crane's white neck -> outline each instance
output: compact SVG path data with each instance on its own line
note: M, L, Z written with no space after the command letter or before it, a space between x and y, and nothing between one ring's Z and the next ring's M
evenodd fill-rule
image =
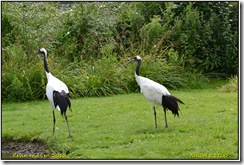
M136 81L140 87L140 80L139 80L141 76L140 76L135 73L135 77Z

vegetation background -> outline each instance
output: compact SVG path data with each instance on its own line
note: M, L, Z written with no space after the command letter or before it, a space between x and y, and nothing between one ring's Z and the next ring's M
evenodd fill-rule
M238 74L238 16L239 6L238 2L225 2L220 2L2 2L2 101L21 101L45 99L45 91L46 79L43 67L43 57L36 54L38 48L45 47L48 51L48 64L53 75L64 81L70 89L72 98L96 96L106 96L127 93L138 92L139 88L134 79L134 65L126 66L126 62L135 55L139 54L143 59L142 74L170 88L205 88L210 78L229 78Z
M204 2L198 2L2 2L2 43L2 87L1 91L2 103L2 143L10 141L37 142L48 146L48 153L64 154L67 159L215 159L240 159L239 138L238 84L239 2L212 1ZM127 61L137 54L143 58L141 74L166 86L175 95L183 100L186 104L181 106L181 116L178 120L168 113L169 128L164 130L164 121L162 107L158 107L158 120L160 124L158 129L154 129L153 112L150 106L142 94L137 94L140 90L135 80L134 75L135 64L126 65ZM43 66L43 56L37 54L38 49L42 47L48 49L48 66L53 75L66 83L71 93L73 112L68 114L73 138L66 138L67 132L65 120L57 115L57 131L53 137L52 132L52 119L51 109L46 101L45 90L47 81ZM11 158L12 155L4 155Z

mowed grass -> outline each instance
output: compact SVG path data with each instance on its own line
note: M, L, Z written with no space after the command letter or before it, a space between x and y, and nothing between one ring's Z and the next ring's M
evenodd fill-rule
M48 145L49 149L49 153L63 154L65 159L155 159L159 160L170 159L237 159L239 158L238 109L238 93L222 93L215 89L205 89L203 90L193 90L169 91L174 95L182 100L185 104L180 104L181 109L179 118L173 116L171 112L167 110L167 116L169 128L165 128L163 108L159 106L156 107L157 111L158 126L157 130L154 125L154 118L152 106L141 93L114 96L110 97L72 99L72 112L68 111L69 122L73 138L68 138L68 132L66 122L61 116L58 110L55 110L56 114L56 131L54 137L52 134L53 121L51 107L48 100L23 103L2 103L2 140L40 141Z

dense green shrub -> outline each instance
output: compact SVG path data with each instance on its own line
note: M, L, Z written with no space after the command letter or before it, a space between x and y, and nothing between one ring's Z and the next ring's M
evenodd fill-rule
M2 13L3 17L5 21L3 22L10 22L2 29L6 29L10 27L12 29L5 32L4 39L7 43L3 43L3 46L7 46L10 40L12 44L17 44L15 45L21 46L23 53L27 58L28 62L32 61L34 57L33 55L39 47L43 47L49 45L51 46L54 41L55 43L56 37L55 35L61 24L59 20L59 15L58 10L54 7L54 3L36 2L35 3L31 2L3 2L4 6Z
M198 30L201 36L201 40L200 45L197 52L198 63L200 66L199 68L206 73L211 72L224 73L228 75L232 75L233 76L237 74L238 70L238 9L238 2L213 2L205 3L202 2L198 3L194 3L193 6L200 12L201 18L202 28Z
M116 2L112 3L112 2L83 2L79 3L76 3L71 9L61 13L63 25L61 30L57 32L57 37L58 35L57 41L55 45L58 54L63 55L71 61L74 61L74 59L88 59L97 58L100 53L101 45L110 41L115 29L115 25L117 20L115 10L117 6Z

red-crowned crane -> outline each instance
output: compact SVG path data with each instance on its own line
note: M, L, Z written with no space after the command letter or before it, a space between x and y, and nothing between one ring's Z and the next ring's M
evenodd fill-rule
M52 75L49 71L47 64L47 52L45 48L41 48L38 52L39 54L43 54L44 58L44 67L46 75L48 82L46 88L46 95L51 105L53 114L53 135L55 131L55 125L56 121L54 109L56 108L60 111L62 116L65 118L68 128L69 135L68 136L69 138L72 137L69 126L68 122L68 118L66 114L66 111L69 106L70 111L71 109L71 103L69 93L69 91L66 85L61 81Z
M166 115L166 110L171 110L173 115L175 116L176 114L179 118L179 112L178 114L179 107L177 102L184 104L181 100L171 95L170 94L168 90L162 85L156 82L145 77L140 76L139 71L141 65L142 59L138 55L136 56L127 63L130 63L134 61L138 62L137 63L137 66L135 72L135 77L137 82L140 87L141 91L143 94L152 105L153 106L155 123L155 127L157 128L157 122L155 105L162 105L164 110L165 124L166 129L168 126Z

